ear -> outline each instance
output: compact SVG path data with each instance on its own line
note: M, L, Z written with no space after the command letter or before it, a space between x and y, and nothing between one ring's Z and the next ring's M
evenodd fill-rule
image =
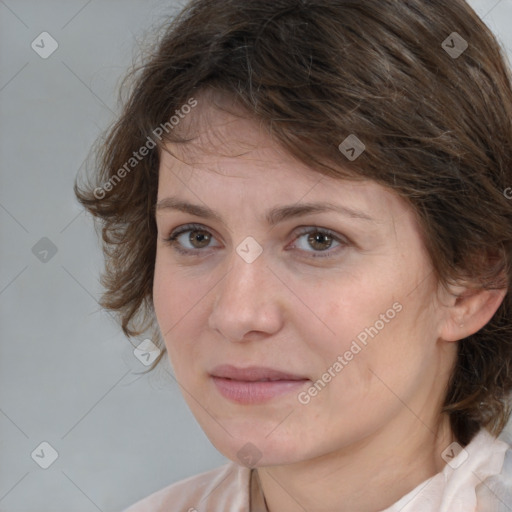
M452 286L445 290L443 301L444 314L443 319L440 325L439 337L447 341L456 341L462 339L475 333L485 326L491 319L503 301L507 293L507 289L494 290L476 289L464 286Z

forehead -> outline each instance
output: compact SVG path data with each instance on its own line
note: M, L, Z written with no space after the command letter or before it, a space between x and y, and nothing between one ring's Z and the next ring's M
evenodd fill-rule
M371 217L380 218L403 212L408 206L395 192L370 180L351 180L328 177L305 164L286 151L279 142L262 123L229 104L229 98L224 97L214 102L198 95L198 106L182 120L179 126L179 135L190 141L185 143L167 143L160 156L158 201L170 194L179 195L188 200L199 200L210 204L216 200L228 206L230 196L254 203L255 208L262 204L326 201L366 210Z

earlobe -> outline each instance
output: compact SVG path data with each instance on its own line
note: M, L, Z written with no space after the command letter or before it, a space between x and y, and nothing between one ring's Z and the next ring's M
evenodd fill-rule
M453 295L449 305L445 306L446 315L440 331L439 336L446 341L457 341L473 334L477 332L485 326L492 318L501 304L507 292L506 289L495 290L477 289L458 287L458 291L452 290Z

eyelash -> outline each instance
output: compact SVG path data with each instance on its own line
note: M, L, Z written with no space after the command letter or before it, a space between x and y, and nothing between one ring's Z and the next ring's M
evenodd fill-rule
M205 227L198 224L187 224L178 228L168 237L163 240L165 244L172 246L175 250L181 254L191 256L202 256L205 251L201 249L192 250L184 249L177 244L177 238L183 234L192 231L202 231L214 236ZM299 230L294 241L305 235L316 233L329 236L334 241L340 244L336 249L342 249L350 245L348 240L339 236L330 230L325 228L311 227L306 227ZM338 252L340 251L328 249L324 251L302 251L307 253L311 253L313 258L328 258L333 257L333 252Z

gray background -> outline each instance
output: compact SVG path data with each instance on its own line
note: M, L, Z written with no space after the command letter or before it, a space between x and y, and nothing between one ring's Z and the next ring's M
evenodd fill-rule
M0 512L72 512L117 511L174 481L220 465L227 460L212 447L186 407L165 356L160 368L143 376L144 365L134 356L133 347L109 315L96 304L101 290L98 280L102 258L91 218L83 212L73 196L72 185L95 139L118 111L117 88L136 51L138 43L179 4L171 1L141 0L0 0L0 324ZM475 0L471 2L512 55L512 0ZM31 43L46 30L60 45L52 55L43 60L31 47ZM35 463L50 455L30 456L46 440L60 455L47 470ZM51 246L57 249L56 254L38 252Z

